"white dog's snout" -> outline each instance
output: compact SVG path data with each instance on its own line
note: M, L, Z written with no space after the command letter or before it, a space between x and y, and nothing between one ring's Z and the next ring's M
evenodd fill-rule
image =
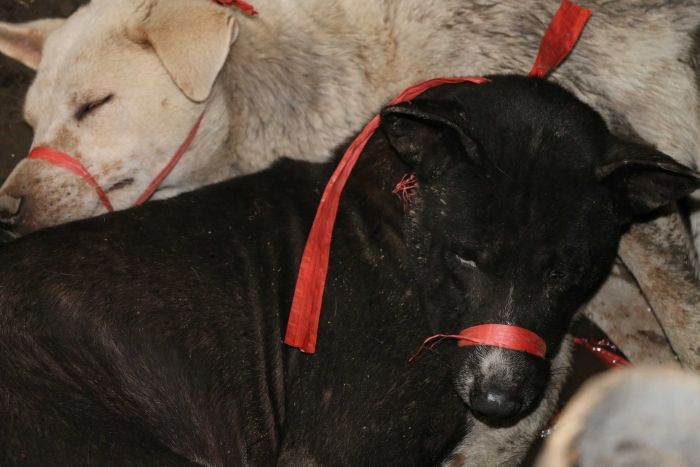
M22 199L6 194L0 194L0 219L6 222L11 220L16 217L20 210Z

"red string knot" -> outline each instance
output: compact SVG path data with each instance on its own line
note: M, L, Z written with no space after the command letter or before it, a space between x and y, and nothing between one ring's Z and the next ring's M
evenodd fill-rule
M404 207L406 207L414 194L412 190L418 187L418 182L414 174L407 174L402 177L400 182L396 185L392 192L394 194L396 194L402 199Z
M239 9L247 15L252 16L257 16L258 14L257 10L250 4L243 0L212 0L216 3L223 5L228 5L233 6Z

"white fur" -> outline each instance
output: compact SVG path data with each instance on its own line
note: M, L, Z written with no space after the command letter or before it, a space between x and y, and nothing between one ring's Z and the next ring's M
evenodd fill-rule
M208 109L196 141L155 197L162 198L267 166L282 155L316 161L326 159L330 149L351 135L394 94L414 82L440 75L478 75L500 72L527 72L533 61L541 36L558 3L542 0L525 5L515 0L472 3L461 0L257 0L260 17L254 18L199 0L93 0L56 29L50 28L35 82L27 95L26 114L35 129L34 145L47 144L79 157L105 189L128 178L134 182L109 194L116 209L128 208L181 143L200 111ZM690 63L691 33L700 23L700 3L647 9L646 0L615 5L600 1L584 2L595 12L578 46L554 77L599 109L611 122L633 132L683 162L695 165L700 142L695 77ZM232 41L240 31L209 97L200 103L202 92L185 91L167 67L159 47L139 47L140 18L148 8L165 9L189 4L201 11L190 26L168 24L183 15L155 14L179 41L200 23L210 29L223 28L231 22L214 27L202 19L210 15L234 14L238 21ZM24 216L19 229L25 231L104 212L94 192L71 174L42 162L22 162L0 190L0 194L24 198ZM114 92L115 99L79 123L72 117L81 101ZM0 50L20 58L15 35L4 34L0 24ZM216 53L198 65L216 69Z
M567 336L560 350L551 363L550 382L541 401L534 411L514 425L509 427L497 428L491 427L473 418L470 429L465 437L452 452L442 465L451 467L464 466L483 467L508 467L520 465L533 442L546 425L554 413L562 390L570 369L572 354L571 336ZM482 368L487 368L492 364L497 366L498 370L502 369L499 362L503 354L499 352L493 352L489 363L482 364Z

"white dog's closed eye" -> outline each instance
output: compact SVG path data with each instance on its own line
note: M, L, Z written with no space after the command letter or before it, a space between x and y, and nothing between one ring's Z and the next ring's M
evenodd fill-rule
M75 114L75 119L79 121L83 120L86 117L98 108L106 104L111 101L115 97L111 93L106 96L98 99L89 101L81 105L78 109Z

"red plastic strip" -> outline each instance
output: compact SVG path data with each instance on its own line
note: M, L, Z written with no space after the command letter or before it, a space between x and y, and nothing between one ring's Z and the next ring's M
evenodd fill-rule
M326 280L332 233L341 193L353 168L368 140L379 125L379 116L375 116L352 143L344 155L324 191L302 257L284 341L288 345L295 347L307 353L315 353L322 300ZM575 43L585 22L572 21L572 12L581 15L581 10L589 11L578 7L564 0L545 35L541 47L551 50L538 54L538 62L531 73L538 76L546 76L551 67L563 60ZM469 78L437 78L410 87L392 101L391 105L411 100L428 89L443 84L465 82L481 83L489 81L484 78L467 77ZM551 58L561 56L554 51L568 49L556 62ZM580 28L572 32L566 31L567 27ZM563 47L555 47L561 39Z
M113 211L112 205L106 194L93 177L80 161L60 151L44 146L35 147L27 156L27 159L42 160L54 165L67 169L85 180L97 193L102 203L110 213Z
M608 340L593 341L589 339L579 337L575 337L574 342L576 345L589 351L608 367L628 366L632 363L623 356L611 349L614 347Z
M242 0L212 0L216 3L223 5L230 5L235 7L239 9L246 14L250 16L257 16L258 13L254 7L248 3Z
M552 20L541 42L535 63L529 75L544 78L562 62L569 54L578 40L587 22L591 15L591 11L572 3L568 0L564 0Z
M133 206L137 206L142 204L148 200L158 188L174 168L187 150L196 136L198 130L204 116L204 112L202 112L187 136L185 140L168 163L154 179L153 179L145 190L134 203Z
M457 339L459 347L483 345L503 348L525 352L540 358L545 358L547 346L543 339L533 332L517 326L498 324L483 324L464 329L458 335L438 334L427 338L409 360L414 361L427 345L430 350L438 343L445 339Z
M110 213L114 211L113 207L107 195L95 179L79 160L67 154L52 148L44 146L40 146L33 149L27 156L28 159L42 160L56 166L62 167L70 171L84 179L97 193L101 201ZM145 190L134 203L133 206L137 206L143 203L149 199L177 164L189 147L196 136L199 127L204 116L204 112L202 112L183 143L178 149L168 163L154 179L150 183Z
M500 324L483 324L464 329L460 333L461 340L457 343L461 347L479 345L483 345L494 346L513 350L525 352L543 359L546 354L547 346L543 339L535 333L522 327Z
M322 300L327 273L332 232L342 191L360 155L370 138L379 126L380 116L375 116L365 127L346 151L324 190L315 218L304 249L284 341L287 345L300 348L303 352L310 353L315 352ZM420 83L405 90L389 103L392 105L411 100L429 89L443 84L469 82L480 84L489 80L479 77L464 77L462 78L439 78Z

